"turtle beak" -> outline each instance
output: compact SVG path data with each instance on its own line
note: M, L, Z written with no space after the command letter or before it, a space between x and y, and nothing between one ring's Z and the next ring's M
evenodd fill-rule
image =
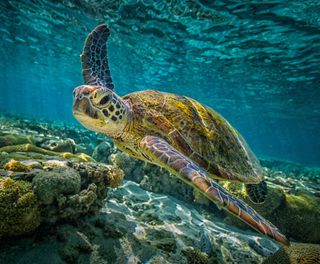
M97 111L93 108L90 102L89 96L91 91L88 91L87 87L92 88L89 86L80 86L75 89L73 93L74 97L73 106L73 113L76 118L80 116L88 116L94 119L97 119L98 117Z
M75 116L80 115L86 115L94 119L98 119L98 115L97 112L91 105L88 98L84 97L82 99L76 98L74 100L73 108L73 112Z

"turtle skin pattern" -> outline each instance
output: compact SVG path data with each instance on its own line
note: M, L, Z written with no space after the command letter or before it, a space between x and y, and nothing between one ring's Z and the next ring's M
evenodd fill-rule
M147 135L158 135L195 162L209 173L210 177L226 180L257 184L263 180L263 173L259 162L239 133L222 117L210 108L201 104L195 100L187 97L153 90L146 90L144 91L132 93L122 97L131 107L133 114L133 119L132 124L129 129L129 133L135 136L137 142Z
M242 220L258 231L284 244L288 245L288 241L285 236L281 234L277 228L257 213L249 206L240 200L233 196L220 186L216 182L209 178L207 172L199 167L191 160L172 147L167 142L160 138L152 136L146 136L141 141L140 146L156 164L167 169L185 182L195 187L207 196L211 200Z
M215 182L213 178L236 181L251 184L259 184L263 179L262 169L257 159L239 133L223 118L211 109L188 97L149 90L127 95L119 101L126 109L127 115L124 119L126 123L121 133L116 136L111 136L118 148L137 158L165 168L184 181L201 191L205 196L242 220L255 229L281 243L288 245L289 241L280 232L276 227L261 216L245 203L229 193ZM82 93L89 100L90 94L96 90L108 88L110 93L114 89L110 73L107 56L106 42L109 36L109 28L105 25L99 25L87 37L81 58L85 88L81 87L74 92L77 97L75 103ZM92 104L87 102L83 108L84 113L92 111ZM117 123L111 124L109 120L109 127L114 127ZM99 131L108 131L107 127L103 130L100 126ZM79 121L87 119L83 115ZM74 104L79 112L78 104ZM91 116L93 122L96 116Z
M82 64L82 75L85 83L92 85L100 85L113 90L114 88L109 68L107 52L106 45L106 41L110 34L109 28L104 25L100 25L93 30L88 36L85 42L84 48L82 54L80 55Z

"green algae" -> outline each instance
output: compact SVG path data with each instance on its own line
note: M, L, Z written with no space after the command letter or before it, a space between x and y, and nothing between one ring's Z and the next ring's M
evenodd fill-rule
M318 244L295 243L290 243L292 244L288 247L283 247L278 250L274 255L267 258L263 263L264 264L305 264L320 263L320 245Z
M183 252L187 259L188 263L189 264L208 264L209 262L208 256L207 254L202 252L198 249L187 249L189 250L184 250Z
M15 236L23 234L28 233L36 229L40 224L40 217L39 204L37 198L33 192L31 183L24 181L15 181L7 177L0 178L0 237L5 236Z
M22 144L18 145L15 145L2 147L0 148L0 152L5 152L9 153L16 152L26 152L28 153L33 152L44 155L62 157L62 158L71 159L73 158L78 159L81 161L94 161L94 159L88 155L83 153L74 154L67 152L56 152L44 149L36 146L32 144Z
M17 161L13 159L11 159L4 165L4 169L8 171L23 172L27 172L31 170L31 168L30 167L26 165L21 162Z
M259 213L274 224L287 236L302 242L311 243L320 243L320 229L318 228L320 221L320 198L302 193L294 195L286 193L281 187L269 186L269 192L264 203L260 204L256 204L252 203L245 193L241 191L240 184L234 183L228 183L226 187L229 191L238 196L255 209ZM242 228L247 228L240 220L233 216L227 216L227 222L238 226Z
M320 230L319 226L320 220L320 198L304 194L296 195L292 195L286 194L286 202L279 207L277 211L277 215L273 215L273 218L278 218L279 225L282 229L288 236L300 241L311 243L320 243Z
M0 136L0 147L15 145L25 144L32 143L34 143L33 142L30 136L16 135L4 135Z

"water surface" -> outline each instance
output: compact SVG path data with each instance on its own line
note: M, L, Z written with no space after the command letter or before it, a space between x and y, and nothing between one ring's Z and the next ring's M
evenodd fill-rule
M0 58L0 109L1 113L20 114L35 117L74 122L71 111L73 88L82 83L79 56L86 35L99 23L107 23L111 29L109 48L110 65L117 92L122 95L138 90L153 89L187 95L214 108L230 121L244 136L257 154L261 157L271 157L316 165L320 165L320 70L320 2L315 0L301 1L160 1L88 1L84 0L72 1L33 1L3 0L0 4Z

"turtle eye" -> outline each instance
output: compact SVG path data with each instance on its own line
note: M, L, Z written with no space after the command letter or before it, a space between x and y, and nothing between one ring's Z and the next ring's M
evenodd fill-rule
M101 99L99 103L100 105L104 105L110 100L110 96L108 95L105 96Z

